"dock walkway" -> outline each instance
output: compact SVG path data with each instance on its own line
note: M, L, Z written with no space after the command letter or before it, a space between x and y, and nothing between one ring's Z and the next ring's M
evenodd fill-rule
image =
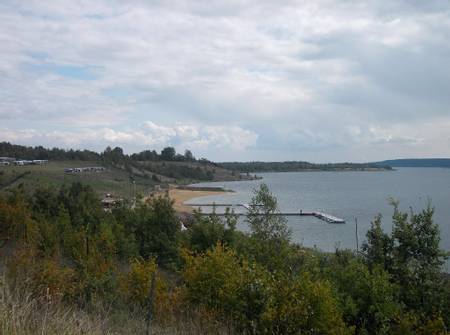
M317 218L328 223L337 224L344 224L345 220L326 213L313 211L314 212L306 212L302 210L298 212L280 212L268 214L274 216L312 216ZM249 204L244 204L238 203L240 204L222 203L210 203L206 204L188 204L189 206L201 208L199 207L229 207L227 208L236 207L244 207L247 211L251 208ZM249 214L245 213L234 213L235 215L240 216L245 216ZM224 216L228 214L222 213L215 213L219 216ZM212 213L200 213L200 215L209 215ZM264 213L259 214L252 214L255 215L267 215Z

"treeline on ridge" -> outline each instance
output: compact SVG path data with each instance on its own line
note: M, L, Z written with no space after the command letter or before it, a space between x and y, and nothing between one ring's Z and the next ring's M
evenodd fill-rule
M400 159L388 160L376 163L380 165L388 165L394 167L421 167L426 168L435 167L450 168L450 158L429 158L425 159Z
M211 163L203 158L197 160L190 150L185 150L184 154L177 153L174 147L164 147L159 154L154 150L147 150L129 155L124 153L121 147L112 148L108 146L103 152L99 153L88 150L79 150L55 148L50 149L39 146L32 147L12 144L8 142L0 142L0 157L10 157L18 159L41 160L47 159L50 160L72 160L91 161L102 160L122 161L126 160L143 161L169 161L190 162L197 161L207 163Z
M255 161L253 162L228 162L218 163L221 167L228 169L246 173L265 172L284 172L307 171L312 171L316 170L321 171L330 171L353 170L383 169L389 170L393 169L389 165L385 164L369 163L332 163L318 164L301 161L268 162L263 162Z

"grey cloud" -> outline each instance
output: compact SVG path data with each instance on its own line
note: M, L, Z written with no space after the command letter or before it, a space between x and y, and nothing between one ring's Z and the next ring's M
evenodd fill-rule
M214 146L221 141L231 144L229 137L222 138L214 131L218 126L249 131L250 135L239 134L253 145L244 145L248 154L238 156L254 159L271 152L278 157L302 159L299 155L338 157L335 148L343 148L341 155L360 157L359 150L376 154L378 146L387 146L398 152L425 154L425 144L437 141L432 128L449 121L450 48L447 42L450 35L450 4L446 1L366 1L362 2L329 0L309 1L215 1L206 3L194 1L149 2L136 0L128 2L104 0L57 3L50 1L6 1L0 4L0 41L4 49L0 56L0 118L3 127L10 129L28 129L31 121L34 131L69 131L74 134L88 128L111 129L110 136L131 149L136 147L123 132L149 120L159 125L195 124L211 141L196 140L207 156L215 153ZM93 69L96 77L91 81L75 80L53 73L35 73L27 65L50 64ZM168 143L185 143L186 139L179 135L161 137ZM443 156L450 153L447 147L437 145ZM371 134L371 129L384 129L376 134ZM35 135L35 141L44 141L44 137ZM358 135L347 129L360 129Z

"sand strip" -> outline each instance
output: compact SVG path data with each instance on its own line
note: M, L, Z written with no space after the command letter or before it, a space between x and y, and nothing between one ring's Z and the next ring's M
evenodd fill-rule
M203 189L201 190L196 190L188 189L190 190L183 189L179 189L173 188L168 191L168 195L174 202L174 209L178 212L191 213L196 206L189 206L184 203L194 198L209 196L218 195L223 194L228 192L226 191L218 191L220 190L207 191ZM152 196L164 195L167 191L162 191Z

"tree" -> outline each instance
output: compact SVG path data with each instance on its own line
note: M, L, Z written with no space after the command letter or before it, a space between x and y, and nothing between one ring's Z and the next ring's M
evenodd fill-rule
M132 154L131 157L133 160L142 161L156 161L160 158L155 150L145 150L139 153Z
M173 208L173 203L171 199L167 197L155 197L147 204L140 205L136 210L136 238L139 248L140 255L145 259L156 255L158 263L167 266L171 265L175 260L177 256L177 249L178 235L181 229L179 221Z
M398 286L391 282L391 276L379 266L374 266L371 271L358 257L347 258L348 253L336 253L331 262L326 266L325 271L327 276L331 281L337 292L344 317L347 324L355 325L358 334L384 334L389 333L391 323L393 323L401 309L397 299Z
M97 194L95 192L90 186L82 184L78 182L74 182L69 186L62 186L59 192L58 200L67 210L70 216L72 225L78 227L82 227L90 232L95 232L104 214L102 207Z
M262 321L269 297L269 275L264 269L257 265L240 260L233 250L218 244L201 255L184 254L185 265L183 273L188 301L197 305L205 307L214 313L218 313L226 321L234 321L235 327L244 334L264 333Z
M246 220L250 228L253 235L259 239L267 241L270 240L284 240L289 241L291 233L287 225L286 218L277 214L279 213L277 199L270 191L266 184L262 183L259 188L253 191L253 197L251 200L248 213Z
M330 285L321 281L313 281L306 275L293 277L288 274L280 272L272 274L260 266L239 259L233 251L218 244L214 249L210 249L204 254L194 256L189 254L185 254L186 265L183 274L186 286L186 294L190 302L207 308L211 311L217 313L227 320L232 320L241 333L248 334L347 334L346 328Z
M158 271L158 267L154 258L150 258L146 260L139 258L135 258L130 261L130 268L129 272L122 276L119 281L119 290L129 304L134 305L138 304L142 308L148 308L150 302L149 297L151 289L151 280L152 276L156 276L156 290L155 299L157 303L155 305L160 305L161 301L164 297L166 289L166 284L163 279L157 275Z
M381 218L377 217L367 235L367 241L363 248L367 262L370 267L381 266L389 272L393 281L399 286L400 299L406 306L408 310L419 311L429 319L437 315L445 308L445 279L440 269L449 255L439 248L440 237L439 228L433 221L434 210L430 205L419 213L405 213L400 211L396 201L391 201L394 207L393 226L390 237L381 230Z
M12 241L34 245L39 239L39 232L36 226L36 222L32 219L28 204L27 203L22 192L14 190L11 196L7 199L5 199L0 196L0 249L6 243L11 240Z
M167 161L173 161L175 157L176 153L176 151L174 147L165 147L161 152L161 159Z
M394 208L392 237L394 245L393 254L394 260L393 271L393 275L397 282L401 284L401 297L408 307L413 309L420 310L430 317L442 310L444 304L443 299L443 282L444 278L441 274L441 268L449 254L439 248L440 238L439 226L433 222L434 209L430 205L419 213L416 214L411 211L409 215L400 211L397 202L393 202Z
M392 261L393 263L392 255L394 244L393 246L393 241L388 234L384 233L384 232L381 226L381 215L378 215L372 223L371 221L371 228L366 235L367 241L363 244L362 249L369 267L380 266L388 272L392 267Z
M184 158L188 161L195 161L195 157L194 156L190 150L186 149L184 154Z
M210 216L195 215L195 222L186 233L190 249L198 253L204 252L209 249L219 244L229 247L233 246L235 235L236 217L227 209L227 215L224 223L214 212Z
M244 251L248 257L266 266L269 270L284 269L288 269L291 251L290 244L290 232L285 218L279 215L277 200L275 196L270 192L267 184L261 184L259 188L254 190L254 195L251 201L246 219L251 231L251 237L248 243L248 250Z
M349 334L351 333L343 321L337 300L334 295L330 284L321 280L312 280L309 275L305 273L299 276L294 277L282 272L278 272L270 278L270 284L269 300L263 315L263 328L258 333L287 335L306 334L310 335L327 334Z

